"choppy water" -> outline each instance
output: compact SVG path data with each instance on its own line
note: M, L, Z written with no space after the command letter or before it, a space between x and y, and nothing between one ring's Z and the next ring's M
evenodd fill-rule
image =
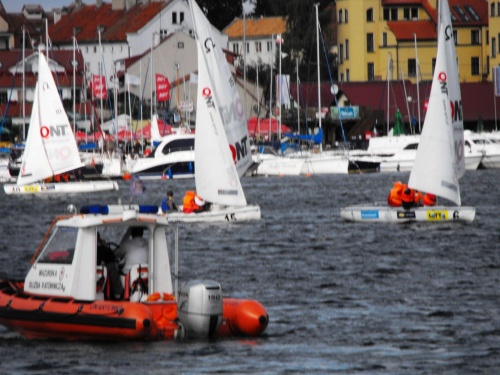
M500 370L500 199L497 187L500 171L467 171L461 182L463 203L477 207L476 221L471 224L411 225L359 224L342 222L338 209L346 205L385 199L395 180L407 180L408 174L376 174L288 178L246 178L243 182L248 201L260 204L263 217L260 222L212 226L202 225L180 228L180 271L182 280L208 278L220 281L225 296L257 299L268 308L270 323L263 337L252 340L218 340L209 342L97 343L73 343L46 341L29 341L0 327L0 374L106 374L121 373L168 374L172 373L317 374L329 373L350 374L495 374ZM120 192L62 198L7 197L0 192L0 276L22 278L39 243L55 216L65 212L67 204L110 203L121 197L125 203L130 199L127 182L120 182ZM146 181L146 194L135 201L159 203L167 188L173 188L178 202L186 189L194 187L194 180L180 181Z

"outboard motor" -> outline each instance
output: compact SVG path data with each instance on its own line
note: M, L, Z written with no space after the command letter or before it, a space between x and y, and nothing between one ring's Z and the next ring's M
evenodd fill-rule
M221 286L218 282L207 280L194 280L182 285L179 292L179 296L177 312L178 317L186 332L189 337L203 338L207 338L214 335L218 330L223 318L223 302Z

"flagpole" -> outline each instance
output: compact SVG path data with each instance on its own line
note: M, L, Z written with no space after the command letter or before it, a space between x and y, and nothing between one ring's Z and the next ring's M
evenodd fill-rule
M100 115L101 119L101 132L103 139L102 145L101 152L103 152L104 143L105 141L105 137L104 133L102 129L103 121L103 77L102 64L103 63L99 64L99 70L100 90L100 105L101 111ZM99 44L99 48L101 52L101 57L103 61L103 51L101 43L101 31L99 27L98 30Z
M272 141L272 109L273 111L272 104L272 91L273 75L274 55L274 34L272 34L271 45L271 69L270 84L270 88L269 115L269 141Z
M279 36L279 96L278 100L279 116L278 135L278 139L280 142L281 138L281 131L282 111L282 90L283 88L282 73L281 69L282 65L281 61L282 57L282 37L280 33Z

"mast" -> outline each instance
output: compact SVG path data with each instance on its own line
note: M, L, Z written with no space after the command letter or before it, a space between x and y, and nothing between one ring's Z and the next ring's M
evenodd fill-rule
M246 16L244 11L243 13L243 56L244 76L244 98L245 106L244 104L245 112L245 118L248 119L247 110L247 105L246 84Z
M272 34L271 45L271 66L270 87L270 94L269 109L270 107L269 114L269 141L273 140L272 139L272 91L273 75L274 55L274 34Z
M22 55L23 63L22 82L22 86L23 106L23 134L21 142L22 141L26 139L25 133L26 135L25 127L26 129L26 117L25 98L26 94L25 85L25 27L23 24L23 38Z
M390 107L390 51L388 54L387 79L387 135L389 135L390 127L390 117L389 113Z
M76 54L75 50L76 46L76 38L77 37L73 36L73 63L72 61L73 69L73 131L75 135L76 133L76 78L75 80L76 72Z
M421 129L420 110L420 106L419 87L419 82L418 73L419 69L418 67L419 65L417 53L417 42L416 33L414 33L415 54L416 60L416 74L417 94L417 107L418 119L419 133L421 133Z
M322 126L322 121L321 102L320 81L320 74L319 41L319 29L318 10L319 2L314 5L316 9L316 18L317 40L317 63L318 95L318 106L319 114L318 112L319 120L319 129L321 132ZM322 141L320 144L320 153L322 153Z
M299 102L300 104L299 97L300 97L299 90L299 73L298 62L298 58L296 58L296 64L297 82L297 129L300 136L300 112L299 107L300 109Z
M279 35L279 87L279 93L278 104L279 114L278 135L278 140L281 140L281 132L282 110L282 91L283 87L282 83L283 83L281 67L282 65L281 61L282 57L282 37L280 33Z
M104 134L102 130L103 118L103 98L102 100L103 94L103 76L102 61L101 64L99 64L100 94L100 105L101 111L100 115L101 119L101 131L103 138L103 146L104 144L105 139L104 138ZM98 29L99 44L99 48L101 52L101 58L103 62L104 61L103 56L103 51L101 43L101 31L99 27ZM101 152L103 151L101 148Z

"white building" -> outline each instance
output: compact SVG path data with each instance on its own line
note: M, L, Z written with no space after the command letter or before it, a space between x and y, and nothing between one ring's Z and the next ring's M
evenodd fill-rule
M245 20L237 18L222 31L228 36L228 49L235 53L245 57L248 65L252 65L265 64L269 65L273 62L273 42L276 43L278 36L284 34L286 30L286 19L282 17L275 17L264 18L248 19ZM243 48L244 38L246 51ZM274 51L276 54L276 45L274 45Z

